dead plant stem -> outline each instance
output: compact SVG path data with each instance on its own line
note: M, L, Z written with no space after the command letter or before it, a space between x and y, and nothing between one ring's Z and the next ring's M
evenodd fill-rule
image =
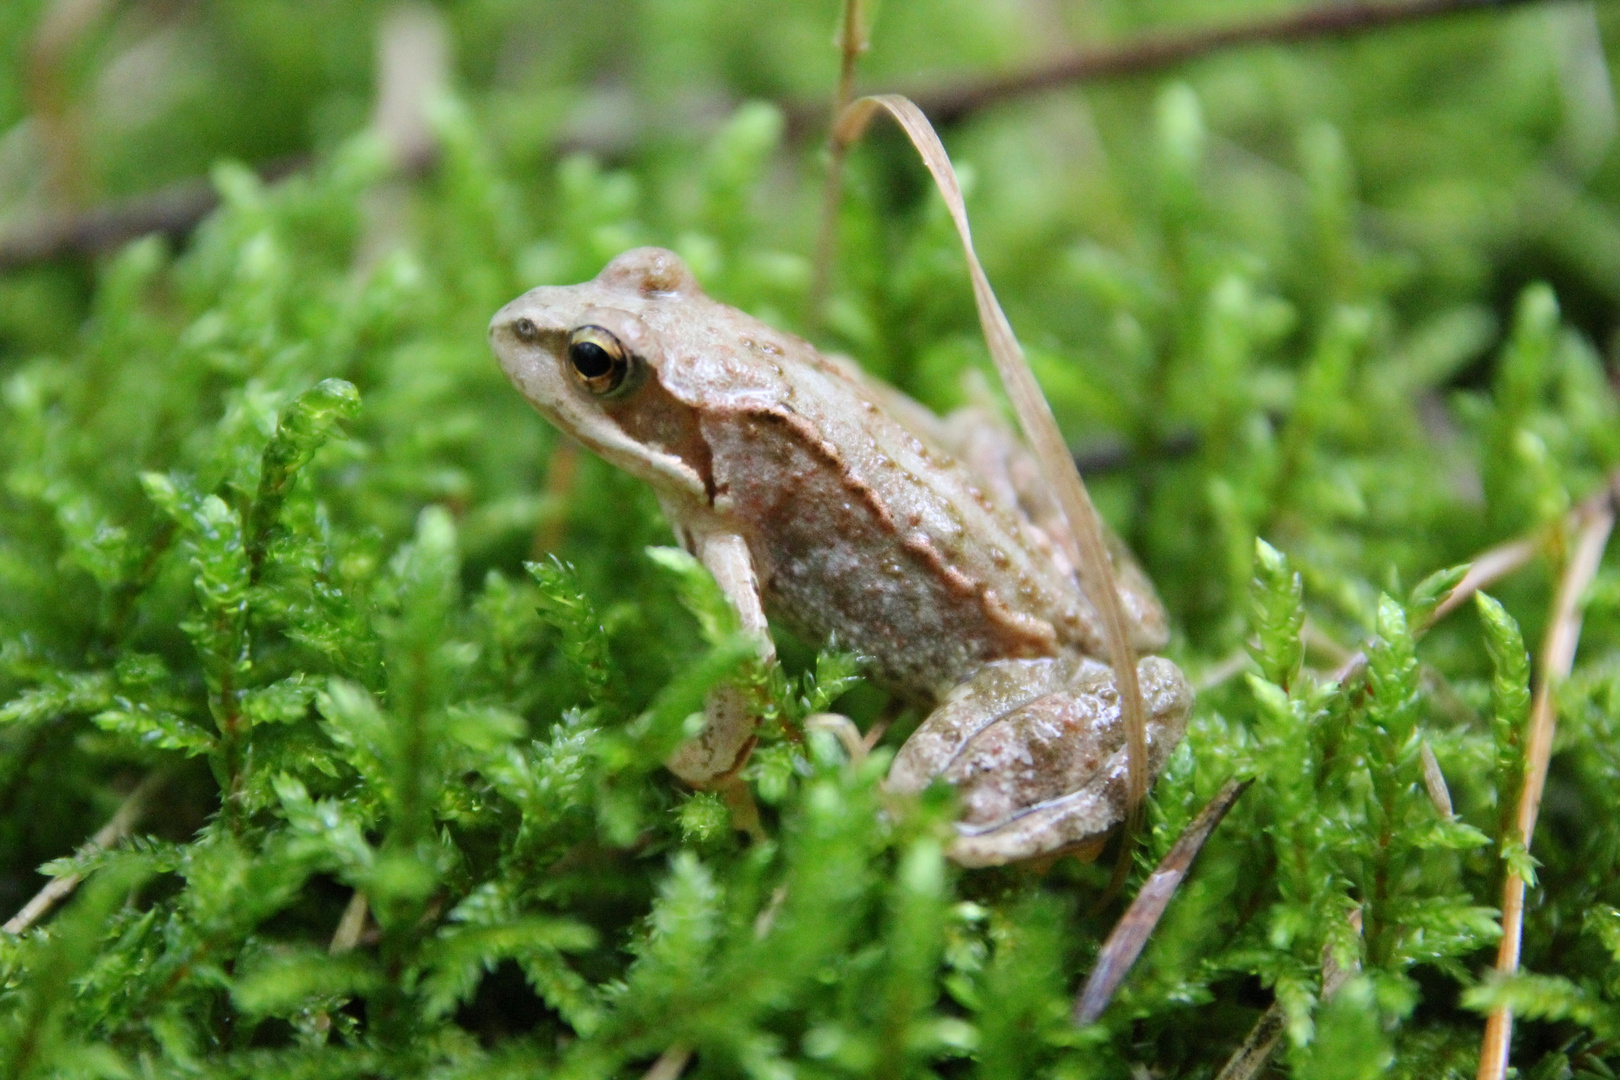
M1071 54L1013 74L916 89L912 95L938 123L948 124L1008 100L1077 83L1155 73L1229 49L1257 44L1291 44L1326 38L1345 38L1404 23L1475 11L1493 11L1551 0L1416 0L1404 3L1326 3L1248 22L1198 30L1145 35L1107 49ZM181 238L217 207L219 198L207 179L191 179L123 202L100 205L84 212L43 215L0 231L0 271L38 262L106 253L137 237L155 232ZM804 139L822 128L826 102L783 101L790 139ZM268 182L308 169L314 160L307 155L261 164L257 170ZM575 138L556 148L559 152L612 150L614 145L587 138ZM846 56L847 79L840 77L839 109L853 97L853 64ZM841 161L829 167L828 188L836 191L841 184ZM844 156L833 142L835 159ZM818 258L816 274L827 262Z
M1420 629L1431 627L1483 590L1529 563L1538 553L1549 548L1559 531L1542 529L1530 535L1489 548L1474 558L1465 577L1438 606ZM1582 501L1559 525L1560 531L1578 530L1576 553L1566 570L1555 605L1555 629L1560 604L1565 601L1565 586L1587 546L1592 546L1591 573L1602 552L1603 542L1591 539L1597 526L1606 521L1601 539L1606 540L1620 497L1620 472L1611 475L1605 488ZM1275 1004L1261 1018L1217 1080L1246 1080L1264 1066L1282 1030L1282 1008ZM1497 1019L1493 1013L1487 1024L1487 1045L1493 1039L1500 1040L1500 1063L1493 1072L1486 1072L1488 1046L1482 1053L1478 1080L1500 1080L1504 1073L1511 1018ZM1358 650L1335 671L1334 680L1342 685L1366 664L1365 650ZM1543 682L1538 688L1531 716L1540 708L1551 709L1546 690L1549 652L1542 659ZM1519 934L1522 930L1523 881L1518 881L1513 951L1516 964ZM1513 879L1505 884L1503 950L1508 945L1506 916ZM1537 783L1536 804L1547 773L1544 759ZM1590 578L1590 571L1569 602L1574 603ZM1566 645L1572 662L1574 638ZM1546 733L1546 746L1550 750L1551 730ZM1578 637L1578 615L1573 630ZM1528 778L1523 791L1529 792ZM1533 829L1534 811L1529 819Z
M1100 519L1046 400L977 256L972 239L963 193L951 162L932 125L913 102L893 94L859 98L840 114L832 137L853 144L877 112L886 111L909 138L933 178L957 232L966 260L982 331L998 373L1043 478L1052 489L1077 548L1077 577L1099 616L1118 695L1127 749L1127 808L1120 859L1127 863L1149 784L1145 709L1137 676L1136 661Z
M687 1066L693 1054L693 1048L680 1042L670 1046L657 1058L644 1075L643 1080L677 1080Z
M864 24L865 14L863 0L846 0L837 42L841 55L840 75L834 97L827 172L824 183L822 210L809 307L812 324L819 324L823 318L831 281L832 265L836 255L838 210L841 201L843 173L851 140L841 138L837 121L853 99L859 57L870 46Z

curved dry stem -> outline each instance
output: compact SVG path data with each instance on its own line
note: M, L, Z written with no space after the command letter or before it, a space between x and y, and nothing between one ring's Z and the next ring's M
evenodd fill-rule
M1225 1064L1214 1080L1251 1080L1264 1070L1276 1046L1287 1029L1287 1014L1280 1002L1274 1001ZM1320 1000L1325 1003L1333 998L1358 967L1341 968L1333 957L1331 948L1324 945L1322 959L1322 982ZM1348 921L1356 936L1360 936L1362 929L1361 913L1359 909L1348 915Z
M1586 498L1552 529L1545 528L1485 550L1474 558L1466 575L1419 629L1427 630L1483 590L1525 566L1569 529L1578 530L1577 555L1567 567L1554 608L1555 625L1565 600L1574 603L1588 584L1604 545L1595 539L1595 531L1606 519L1612 527L1616 506L1620 501L1620 472L1614 473L1605 488ZM1282 1030L1282 1006L1273 1003L1216 1080L1246 1080L1264 1066ZM1478 1080L1499 1080L1505 1073L1512 1018L1494 1013L1488 1019ZM1509 945L1508 927L1511 921L1513 962L1516 966L1522 925L1524 882L1511 877L1504 883L1504 932L1498 961ZM1445 814L1449 796L1436 763L1430 776L1431 753L1425 745L1425 783L1438 810ZM1358 649L1336 671L1332 680L1341 684L1365 668L1366 652ZM1542 678L1533 706L1532 723L1545 708L1551 723L1550 698L1544 693L1550 657L1544 652L1541 666ZM1566 585L1576 570L1586 576L1566 599ZM1547 763L1543 760L1535 803L1539 807L1540 788L1545 782ZM1578 566L1584 551L1593 544L1597 545L1583 557L1591 560L1589 569ZM1569 662L1573 661L1574 638L1567 638ZM1546 746L1550 750L1552 731L1546 731ZM1579 637L1578 612L1572 633Z
M828 713L817 713L806 718L803 725L806 730L817 730L829 732L835 736L844 748L852 763L858 764L864 761L871 750L856 725L847 717L840 714Z
M1473 558L1465 576L1433 611L1422 625L1415 628L1417 632L1424 632L1483 590L1527 564L1546 547L1549 537L1545 529L1533 534L1489 548ZM1342 662L1332 676L1332 681L1341 684L1365 667L1367 658L1365 650L1359 649ZM1568 522L1575 523L1600 503L1589 500L1571 513ZM1609 497L1605 491L1600 498Z
M1030 447L1056 496L1079 549L1079 581L1100 616L1119 693L1128 747L1128 830L1137 815L1148 788L1145 710L1137 677L1135 657L1099 519L1046 400L1024 358L1023 352L976 256L967 219L965 202L951 163L931 124L914 103L896 94L861 97L842 112L832 132L835 143L853 144L879 109L887 112L909 137L940 191L963 245L981 325L992 356Z

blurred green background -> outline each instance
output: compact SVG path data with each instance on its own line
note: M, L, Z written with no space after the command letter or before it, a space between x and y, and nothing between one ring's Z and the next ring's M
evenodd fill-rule
M1211 1076L1274 1001L1287 1021L1277 1072L1297 1076L1471 1076L1483 1009L1507 995L1523 1017L1514 1058L1535 1076L1611 1076L1620 1058L1620 582L1612 555L1588 592L1580 661L1560 697L1560 743L1535 851L1525 963L1541 975L1501 986L1488 980L1524 689L1509 620L1470 608L1416 637L1423 578L1495 544L1530 537L1538 554L1494 588L1534 653L1570 539L1567 514L1620 466L1620 134L1610 62L1620 6L1536 2L1393 25L1353 37L1227 48L1169 67L1002 97L941 131L968 192L976 245L1109 521L1137 553L1171 609L1171 655L1202 688L1191 734L1157 787L1153 827L1133 882L1206 798L1235 773L1257 776L1102 1023L1076 1032L1068 1000L1117 912L1089 911L1108 868L959 872L942 861L949 796L879 813L881 768L850 768L798 722L834 702L894 746L919 718L802 641L781 641L790 683L781 687L748 776L772 839L750 845L713 794L683 791L658 764L702 690L736 661L708 627L702 582L648 560L645 547L671 542L649 491L575 453L505 383L483 340L492 311L525 288L592 277L613 254L654 242L677 249L712 295L844 353L942 412L990 371L953 231L909 145L881 126L852 152L824 313L814 309L826 130L839 62L836 2L471 0L443 5L276 0L9 0L0 8L0 912L10 914L46 881L37 869L91 836L142 777L163 776L127 856L57 864L96 872L82 896L50 924L71 932L0 936L0 1063L6 1076L638 1075L667 1051L696 1050L691 1076ZM1234 0L883 0L873 6L859 85L922 98L1088 51L1307 9ZM165 236L93 245L86 227L162 221ZM1369 643L1374 679L1321 690L1350 651ZM1330 1004L1320 1000L1324 949L1360 972ZM1456 816L1441 815L1427 794L1420 747L1449 781ZM328 961L334 928L358 911L358 937Z

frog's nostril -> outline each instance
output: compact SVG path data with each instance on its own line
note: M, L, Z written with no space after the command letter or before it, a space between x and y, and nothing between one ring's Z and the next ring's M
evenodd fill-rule
M514 335L521 341L528 344L534 344L539 338L540 334L539 329L534 321L526 317L520 317L513 321L511 325Z

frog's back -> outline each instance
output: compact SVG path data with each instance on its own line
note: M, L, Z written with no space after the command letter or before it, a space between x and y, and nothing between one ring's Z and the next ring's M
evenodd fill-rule
M699 424L709 451L713 505L750 543L768 612L814 638L833 637L844 647L871 658L880 678L920 694L940 693L990 660L1101 650L1094 613L1049 538L925 432L905 423L857 376L795 339L726 309L735 337L689 341L687 355L667 337L664 381L678 397L702 395ZM697 352L748 349L751 380L718 380L713 377L714 356Z

